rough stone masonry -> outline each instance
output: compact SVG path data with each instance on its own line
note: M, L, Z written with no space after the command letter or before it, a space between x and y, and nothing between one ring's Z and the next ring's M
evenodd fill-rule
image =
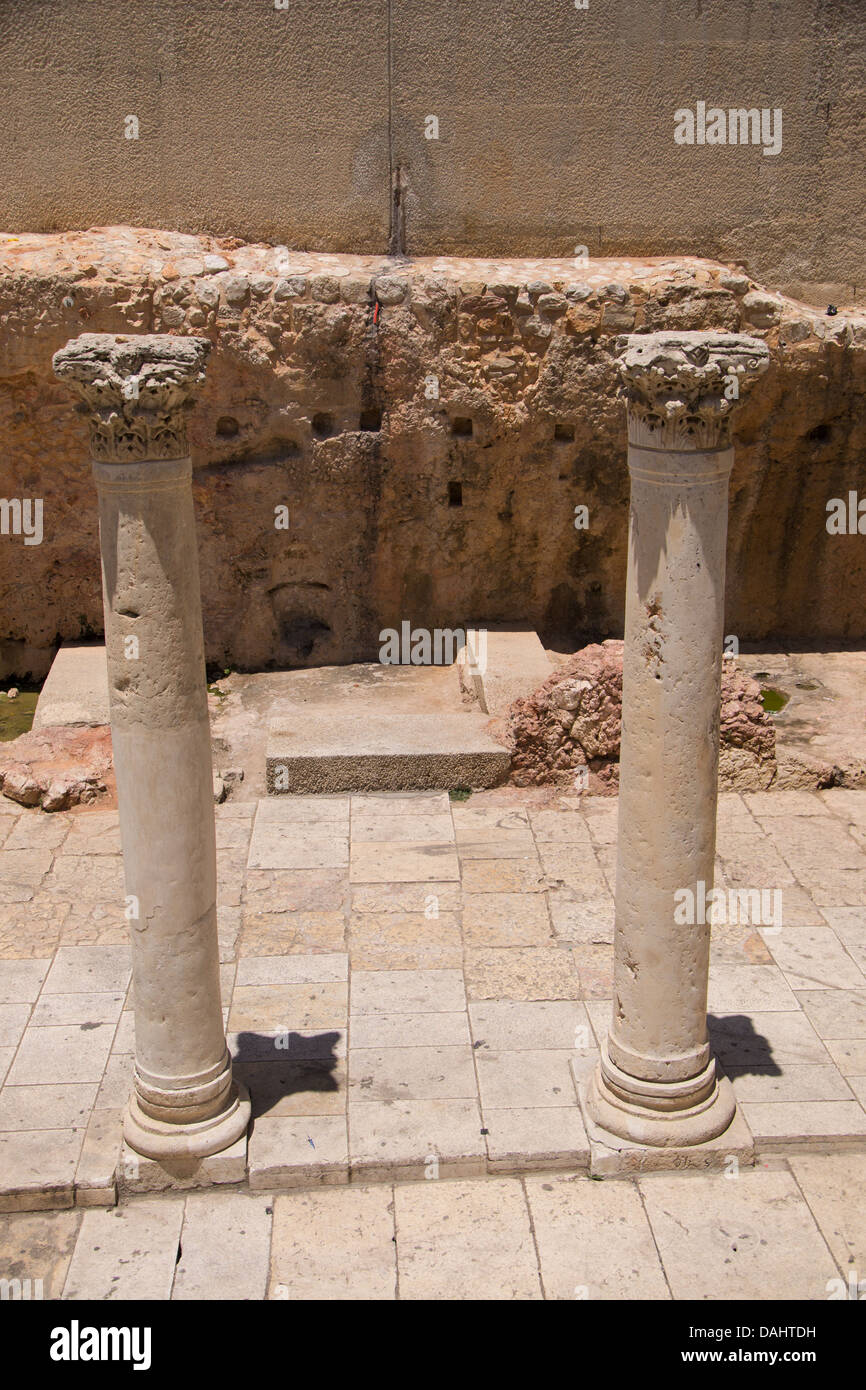
M208 661L249 670L377 659L380 632L403 621L431 629L518 618L548 638L565 635L572 643L622 635L627 515L624 415L615 366L616 340L627 331L716 329L758 335L771 350L771 368L739 413L730 503L725 630L743 641L853 641L866 635L866 566L857 536L828 534L827 501L864 490L866 313L827 314L763 289L738 270L700 259L592 261L398 260L290 253L283 248L121 226L69 234L0 236L0 489L7 498L44 499L44 542L25 547L23 536L5 536L0 581L0 676L44 675L57 642L102 633L96 510L86 460L88 427L51 373L51 355L78 332L201 335L213 344L208 381L189 423Z

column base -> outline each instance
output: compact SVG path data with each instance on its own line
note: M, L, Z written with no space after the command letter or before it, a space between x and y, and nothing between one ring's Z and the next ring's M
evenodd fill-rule
M703 1144L722 1133L730 1124L737 1106L730 1083L722 1087L719 1080L714 1081L712 1091L696 1105L690 1105L683 1109L657 1109L621 1098L607 1088L601 1067L596 1069L587 1086L587 1107L597 1125L620 1138L625 1138L633 1144L650 1144L657 1148L680 1148L690 1144Z
M734 1159L741 1163L755 1162L755 1141L738 1108L733 1087L726 1077L713 1077L712 1088L698 1104L682 1109L653 1109L617 1095L607 1088L602 1064L585 1080L575 1079L589 1142L589 1172L596 1176L609 1176L615 1173L643 1173L658 1169L685 1168L719 1168Z
M600 1063L587 1084L585 1094L586 1107L596 1124L611 1135L635 1144L666 1148L678 1148L701 1144L717 1137L729 1127L736 1111L736 1101L730 1084L722 1085L715 1073L715 1064L713 1059L700 1075L685 1082L653 1083L630 1077L613 1064L603 1047Z
M228 1104L217 1114L206 1120L183 1123L172 1123L153 1118L140 1107L135 1091L131 1094L123 1121L123 1136L130 1148L145 1157L159 1161L186 1158L198 1159L218 1153L236 1143L247 1131L250 1121L251 1110L249 1094L244 1085L234 1079L229 1093Z
M578 1083L579 1097L590 1150L589 1172L592 1177L609 1177L680 1169L722 1170L734 1177L739 1166L753 1166L755 1159L755 1149L753 1137L739 1110L735 1109L733 1118L726 1129L714 1138L698 1143L661 1145L629 1140L606 1129L597 1122L587 1102L592 1080L588 1079L582 1084ZM733 1093L727 1078L722 1078L719 1083L719 1091Z

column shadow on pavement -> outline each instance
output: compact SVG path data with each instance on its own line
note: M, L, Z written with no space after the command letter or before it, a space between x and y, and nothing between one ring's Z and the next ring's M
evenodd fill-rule
M340 1080L336 1074L342 1060L335 1051L344 1034L333 1029L319 1034L288 1031L276 1034L238 1033L233 1066L234 1075L250 1090L253 1120L270 1113L294 1114L330 1113L336 1108L333 1103L323 1103L322 1097L340 1092ZM308 1094L310 1102L291 1104L292 1098Z
M731 1015L717 1016L709 1014L707 1022L711 1051L726 1073L732 1071L767 1076L782 1076L782 1069L774 1059L772 1048L768 1039L756 1031L752 1018L747 1015Z

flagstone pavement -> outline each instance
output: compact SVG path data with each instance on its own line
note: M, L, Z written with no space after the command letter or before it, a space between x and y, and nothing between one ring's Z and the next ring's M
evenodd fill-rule
M195 1212L200 1241L216 1201L271 1229L282 1260L272 1281L296 1286L290 1251L304 1242L279 1224L288 1202L302 1224L329 1202L340 1230L384 1231L403 1218L408 1232L448 1218L437 1192L450 1193L480 1239L493 1211L513 1212L515 1296L538 1296L540 1275L524 1236L552 1221L555 1203L612 1203L609 1225L632 1222L621 1202L646 1213L663 1263L652 1276L679 1298L648 1196L663 1182L720 1183L725 1175L659 1175L619 1184L608 1200L583 1178L589 1152L574 1082L594 1066L610 1012L617 799L499 788L455 802L445 793L271 798L218 805L219 923L225 1023L238 1074L251 1090L254 1120L248 1155L229 1155L190 1182L226 1183L224 1192L143 1197L164 1184L154 1166L121 1148L120 1115L130 1085L134 1033L117 813L85 810L48 815L0 800L0 1211L35 1213L4 1221L57 1222L77 1251L91 1229L117 1230L156 1211L170 1241ZM717 887L781 891L782 924L722 923L714 928L709 1001L711 1038L762 1156L769 1163L724 1190L778 1192L807 1226L817 1218L801 1174L826 1150L849 1174L866 1147L866 794L834 789L720 796ZM390 1290L395 1265L370 1253L370 1278ZM64 1278L75 1286L77 1253ZM298 1188L280 1199L254 1195ZM348 1184L342 1197L322 1189ZM400 1288L413 1288L408 1266Z
M738 1173L674 1172L599 1181L567 1172L397 1183L322 1186L282 1193L230 1190L134 1197L115 1207L0 1215L0 1279L22 1280L24 1297L75 1300L565 1300L862 1300L866 1295L866 1210L862 1201L866 1154L772 1156Z

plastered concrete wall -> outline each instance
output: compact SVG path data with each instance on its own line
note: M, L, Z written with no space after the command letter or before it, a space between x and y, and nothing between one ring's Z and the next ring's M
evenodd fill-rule
M48 231L122 222L275 241L303 249L381 253L394 245L410 253L569 255L580 244L592 255L693 253L742 262L757 279L812 301L862 302L866 294L862 221L866 143L866 3L856 0L590 0L583 11L570 0L222 0L18 0L0 5L0 48L6 80L0 102L0 148L4 150L0 227ZM782 148L771 156L761 146L676 144L674 111L708 107L782 110ZM138 140L124 138L127 115L139 118Z
M0 102L0 147L4 152L0 223L7 230L58 230L122 223L230 234L320 249L384 248L390 216L388 130L388 33L387 0L292 0L286 12L267 0L1 0L0 50L7 79ZM138 139L126 138L126 116L138 118Z

